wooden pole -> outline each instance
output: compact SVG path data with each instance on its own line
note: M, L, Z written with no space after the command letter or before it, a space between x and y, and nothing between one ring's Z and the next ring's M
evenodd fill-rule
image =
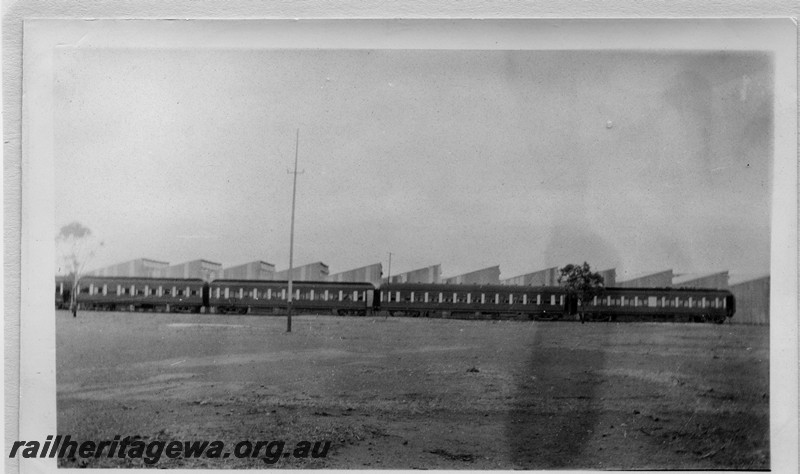
M298 154L299 142L299 129L297 129L296 136L296 149L293 176L293 185L292 208L291 217L290 240L289 272L288 279L287 317L287 332L291 332L292 326L292 317L293 277L293 245L294 233L295 211L296 193Z

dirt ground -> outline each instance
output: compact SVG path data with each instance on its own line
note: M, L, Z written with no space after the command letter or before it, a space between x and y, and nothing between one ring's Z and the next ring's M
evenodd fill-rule
M116 435L144 440L222 440L229 452L238 441L332 441L326 458L282 458L272 466L259 459L226 458L162 459L150 467L221 468L491 469L769 469L769 327L698 324L472 321L369 317L295 316L292 333L285 333L286 317L266 317L82 312L76 320L66 312L57 312L57 369L58 433L79 440L110 440ZM147 467L141 459L61 459L61 467Z

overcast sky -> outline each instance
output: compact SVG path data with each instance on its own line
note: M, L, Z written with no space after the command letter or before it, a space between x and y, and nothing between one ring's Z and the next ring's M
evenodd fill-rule
M325 50L64 48L54 55L54 98L56 226L79 220L106 243L92 267L143 257L176 263L203 258L229 265L264 259L282 270L288 266L292 178L296 128L300 130L296 220L295 265L323 260L333 273L377 262L385 264L392 251L392 274L440 263L445 277L497 264L505 278L553 266L587 261L598 269L617 267L618 278L672 268L677 272L727 271L757 273L769 271L771 169L773 157L773 63L767 53L710 52L367 50Z

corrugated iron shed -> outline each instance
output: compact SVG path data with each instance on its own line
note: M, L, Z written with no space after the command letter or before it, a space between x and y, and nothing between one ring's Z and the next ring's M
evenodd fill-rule
M731 321L735 323L752 324L769 324L770 320L770 276L766 275L759 277L745 277L743 278L731 276L730 286L730 290L734 295L736 299L736 312Z
M616 287L635 288L668 288L672 286L673 277L674 277L672 269L667 270L640 276L616 283Z
M168 267L169 263L146 258L140 258L111 265L87 272L87 275L96 276L136 277L147 278L158 277L161 271Z
M442 283L449 284L499 284L500 267L499 266L493 266L456 276L444 279Z
M441 283L441 264L437 264L430 266L390 276L392 283Z
M707 273L698 273L676 274L673 279L672 284L673 288L698 288L721 289L728 289L729 285L728 280L729 276L726 270L721 272Z
M335 282L368 282L374 285L379 285L382 277L382 264L380 263L373 264L346 271L334 274L328 277L328 281Z
M315 262L309 264L293 268L293 280L302 281L326 281L329 275L329 270L328 266L322 262ZM288 280L289 274L288 268L286 269L275 273L275 280Z
M259 260L223 269L223 278L228 279L253 280L270 280L274 278L275 271L275 267L273 264Z

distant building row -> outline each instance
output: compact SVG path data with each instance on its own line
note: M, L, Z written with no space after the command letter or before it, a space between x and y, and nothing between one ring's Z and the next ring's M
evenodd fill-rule
M382 264L378 263L330 275L328 266L320 261L294 268L292 274L293 280L304 281L368 282L376 285L389 281L397 283L494 284L532 286L558 286L559 267L554 267L500 280L500 266L493 266L456 276L442 278L439 264L383 278ZM608 287L649 288L707 288L730 289L737 298L736 322L759 324L767 324L769 320L769 276L731 279L727 271L707 274L675 274L671 269L616 282L616 268L599 271ZM210 281L216 279L273 280L286 280L289 276L288 270L275 271L275 265L262 261L256 261L223 269L221 264L201 259L175 265L150 259L141 258L91 271L89 275L161 278L198 278Z

